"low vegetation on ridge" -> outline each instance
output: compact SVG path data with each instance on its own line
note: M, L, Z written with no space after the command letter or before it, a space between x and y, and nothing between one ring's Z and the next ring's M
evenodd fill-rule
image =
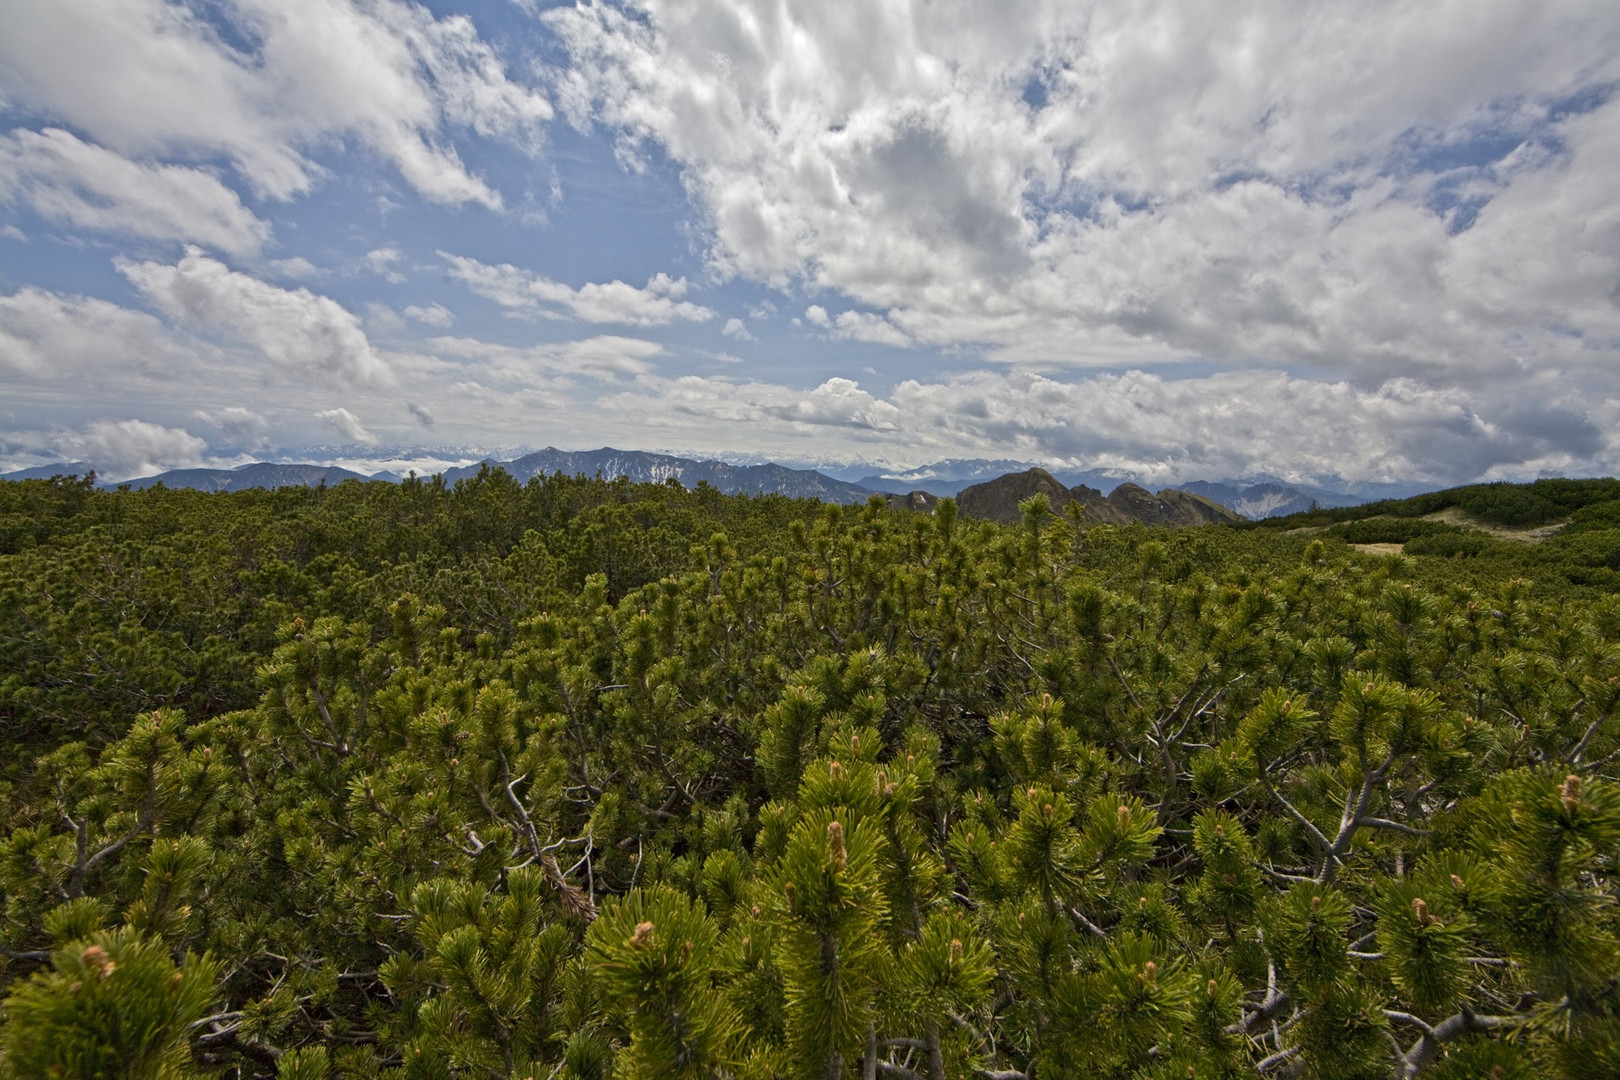
M1620 846L1620 483L1553 480L1235 526L1166 529L1055 516L1038 496L1007 526L960 516L952 499L919 513L616 482L556 476L523 483L489 469L470 479L248 492L98 491L72 478L0 483L0 724L13 753L0 770L0 1077L527 1078L919 1078L1593 1078L1620 1075L1620 926L1612 881ZM1541 545L1508 544L1423 518L1451 506L1490 521L1571 523ZM1406 553L1374 557L1352 547L1377 519Z

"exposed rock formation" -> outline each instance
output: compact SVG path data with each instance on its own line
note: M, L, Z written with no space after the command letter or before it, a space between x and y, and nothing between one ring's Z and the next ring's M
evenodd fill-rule
M1015 523L1020 520L1019 503L1038 494L1046 495L1053 513L1062 514L1067 505L1076 501L1074 495L1044 469L1033 468L1021 473L1009 474L988 482L973 485L962 490L957 498L960 513L965 516L1007 523Z
M1070 504L1078 503L1087 523L1121 525L1137 522L1174 527L1241 521L1241 516L1207 498L1167 488L1156 496L1134 483L1122 484L1106 497L1096 489L1081 485L1069 490L1043 469L1035 468L964 489L958 497L960 512L965 516L1009 523L1020 521L1019 503L1037 494L1046 494L1053 513L1063 515Z
M890 508L894 510L906 510L928 514L933 514L938 501L936 496L928 492L920 490L915 490L906 495L887 493L885 497Z

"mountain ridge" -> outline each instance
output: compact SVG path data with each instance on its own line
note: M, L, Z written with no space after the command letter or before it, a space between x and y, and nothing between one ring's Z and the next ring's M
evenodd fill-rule
M547 448L522 452L510 459L491 454L476 463L435 470L450 482L476 475L480 468L499 466L519 480L555 472L656 483L673 478L691 488L704 482L724 493L777 494L848 504L862 503L873 494L883 494L894 506L929 507L940 497L957 497L968 488L1038 468L1065 492L1085 488L1104 500L1128 484L1162 499L1165 491L1178 491L1201 497L1255 521L1311 510L1343 508L1427 489L1421 485L1384 483L1354 486L1366 489L1361 492L1286 482L1269 475L1158 486L1118 471L1056 469L1010 459L946 459L911 469L869 473L856 480L843 479L820 468L798 468L777 463L734 464L725 460L605 447L584 452ZM210 491L229 491L289 485L333 484L348 479L395 482L402 478L390 471L368 475L330 461L296 463L255 462L233 468L182 468L122 482L136 489L158 484ZM3 474L0 478L27 479L88 472L90 464L77 462L38 466ZM827 470L849 476L865 470L857 467L826 466ZM98 480L100 487L119 486Z
M1052 514L1065 514L1071 505L1077 505L1084 520L1090 523L1123 525L1135 522L1174 527L1236 522L1243 520L1236 512L1200 495L1166 487L1155 494L1134 483L1122 483L1106 496L1099 490L1080 483L1068 488L1050 472L1037 467L964 488L956 498L962 515L1013 524L1021 519L1020 503L1038 494L1046 497Z

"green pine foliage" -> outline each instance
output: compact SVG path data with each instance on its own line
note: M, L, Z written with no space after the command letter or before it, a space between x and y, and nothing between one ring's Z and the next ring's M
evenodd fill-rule
M474 479L211 495L185 491L99 492L79 481L0 483L0 725L12 753L0 772L0 1076L809 1080L1612 1077L1620 1074L1620 920L1613 879L1620 843L1620 634L1613 481L1479 486L1358 515L1324 511L1315 536L1262 528L1087 527L1031 501L1014 527L962 520L948 499L933 516L559 477L522 484L489 470ZM1541 546L1483 539L1422 517L1452 507L1501 524L1572 523ZM1373 557L1346 544L1376 535L1405 543L1405 554Z

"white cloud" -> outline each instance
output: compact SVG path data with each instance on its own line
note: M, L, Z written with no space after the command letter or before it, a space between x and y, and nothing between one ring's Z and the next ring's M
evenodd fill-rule
M844 311L836 318L832 334L834 338L880 344L903 348L911 346L913 342L907 334L880 315L853 311Z
M0 94L54 116L113 150L135 156L225 156L259 193L279 200L309 191L322 171L307 154L320 143L352 138L390 162L420 195L435 202L501 205L500 195L467 170L445 135L459 129L533 148L553 110L540 92L510 80L500 59L464 16L436 19L422 6L397 0L229 0L200 11L164 0L15 0L7 5L7 32L0 36ZM209 17L227 22L231 35L219 33Z
M315 413L315 417L325 423L351 441L368 445L372 445L378 442L377 437L367 430L356 415L344 407L335 407L330 409L320 410Z
M192 329L251 345L287 376L315 379L325 385L374 385L390 381L389 368L372 348L358 318L330 299L305 289L285 290L265 283L191 249L175 266L151 262L119 261L119 270L161 311Z
M312 262L300 255L285 259L271 260L264 265L274 275L295 280L319 277L321 272Z
M0 368L9 379L48 383L71 382L82 387L88 382L99 385L116 376L139 376L151 379L193 375L199 355L207 346L175 337L157 318L91 296L64 296L31 286L0 298Z
M1620 47L1611 10L1599 0L1482 0L1467 13L1386 0L1337 9L1264 0L1258 4L932 4L882 0L850 6L759 0L673 0L632 6L593 2L550 8L540 16L564 39L574 63L555 76L559 104L576 125L607 124L629 148L654 143L681 168L719 272L844 296L860 308L834 318L818 304L803 319L847 340L977 349L999 361L1119 368L1195 359L1235 368L1266 362L1378 380L1405 373L1448 387L1522 364L1604 369L1620 358L1619 309L1609 301L1620 267L1612 186L1620 136Z
M54 127L38 132L19 128L0 137L0 202L26 204L43 217L76 227L158 240L194 241L237 255L255 254L271 237L271 227L243 206L237 195L206 170L172 165L140 164Z
M192 415L197 419L218 428L233 442L245 448L263 448L266 444L267 419L263 416L242 406L230 406L213 411L198 410Z
M801 423L887 430L898 430L900 411L891 403L876 398L860 388L856 381L836 377L827 380L806 395L787 403L767 406L767 410L782 419Z
M449 276L512 313L574 318L588 322L651 326L666 325L675 321L703 322L715 316L713 310L680 299L688 288L685 278L673 279L661 272L653 276L642 290L618 280L606 283L588 283L578 289L509 264L492 265L440 251L440 255L450 264Z
M456 321L453 313L439 303L435 302L425 306L413 305L405 307L404 312L406 317L422 324L440 329L448 328Z
M841 313L834 319L822 305L809 305L803 317L804 321L827 332L827 336L836 340L850 340L889 345L904 348L915 344L909 336L883 316L850 310Z
M581 375L600 380L611 380L622 376L648 374L653 370L648 360L663 350L657 342L611 335L603 335L582 340L518 347L485 342L471 338L437 337L427 343L439 354L477 367L488 376L507 382L549 384L560 378Z
M749 331L745 323L739 318L734 317L727 320L722 330L723 335L737 340L751 342L757 340Z
M375 274L394 284L403 283L407 278L395 267L403 257L403 253L396 247L384 247L369 251L362 260L365 267Z
M201 466L207 443L183 429L168 427L136 419L114 420L106 419L93 422L82 431L57 434L51 441L53 450L67 460L87 461L105 479L116 481L154 474L170 469Z
M1516 391L1478 392L1427 387L1411 379L1392 379L1368 388L1252 370L1179 380L1137 371L1062 381L1029 372L977 371L939 381L905 380L885 396L873 395L852 380L833 377L811 391L720 376L644 377L596 402L591 411L602 417L634 416L643 435L702 451L724 450L729 433L744 425L759 452L820 459L877 454L913 464L951 457L1011 457L1071 467L1106 467L1160 483L1269 473L1297 480L1462 482L1482 475L1521 478L1566 471L1577 463L1607 471L1620 467L1620 379L1608 379L1606 397L1590 403L1561 386L1557 374L1538 376Z

